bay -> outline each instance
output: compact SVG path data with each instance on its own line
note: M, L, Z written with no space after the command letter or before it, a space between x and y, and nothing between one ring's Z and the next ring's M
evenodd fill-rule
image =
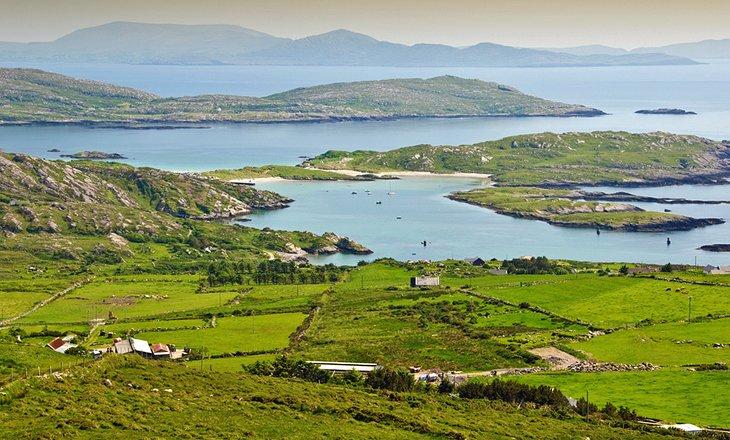
M288 89L332 82L407 77L429 77L448 74L500 82L544 98L588 105L611 113L606 116L591 118L471 118L327 123L217 124L206 130L155 130L97 129L69 126L0 126L0 149L56 159L60 154L46 151L55 147L66 153L88 150L122 153L130 164L180 171L194 171L268 164L297 164L302 156L312 156L330 149L364 149L383 150L422 143L441 144L466 144L523 133L610 130L641 132L662 131L703 136L718 140L730 138L730 61L722 60L695 66L547 68L417 68L269 66L153 66L56 64L22 65L134 87L168 96L220 93L262 96ZM258 185L296 199L289 209L254 214L248 226L335 232L352 237L377 251L370 258L387 256L403 259L463 258L473 256L510 258L528 254L596 261L632 261L688 263L730 264L730 255L696 251L698 245L730 241L730 226L722 225L669 234L606 232L597 237L595 231L554 227L541 222L508 218L485 209L450 201L443 195L482 184L476 180L449 178L411 178L393 182L277 182ZM710 197L730 199L730 186L683 186L672 188L608 188L642 194L700 199ZM673 205L666 208L685 215L730 218L729 205ZM634 110L675 106L700 113L693 116L636 115ZM336 255L317 260L353 263L363 257ZM662 210L663 205L639 204L647 209ZM391 184L397 196L384 196ZM667 235L671 235L672 246L666 246ZM419 245L423 239L429 242L427 248Z

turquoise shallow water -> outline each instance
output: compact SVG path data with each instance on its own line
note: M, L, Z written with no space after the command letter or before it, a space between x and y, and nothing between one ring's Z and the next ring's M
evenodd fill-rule
M303 229L321 233L331 231L354 238L373 249L376 253L366 258L391 257L405 260L420 259L464 258L476 256L502 259L530 255L593 261L637 261L657 263L694 263L696 256L698 264L730 264L730 255L705 252L696 250L701 244L730 242L730 225L726 224L684 232L662 233L635 233L603 231L598 237L593 229L576 229L555 227L539 221L517 219L497 214L487 209L452 201L442 196L451 192L475 187L484 183L474 179L417 177L397 181L304 183L292 182L272 182L258 186L282 193L296 200L289 209L259 213L250 217L249 226L283 229ZM664 192L653 189L621 188L601 188L607 191L623 190L641 194L718 200L730 197L727 186L684 186L666 188ZM638 205L646 209L661 211L665 208L686 215L730 218L730 205L666 205L643 203ZM362 260L363 256L335 255L319 258L321 262L352 263ZM666 245L666 237L671 237L671 246ZM421 244L423 239L429 243L425 248ZM392 189L396 196L386 195Z
M332 148L384 150L418 143L465 144L517 134L546 131L623 130L641 132L660 130L706 136L717 140L730 138L730 60L696 66L522 69L504 68L395 68L228 66L153 66L56 64L32 66L80 77L137 87L166 96L225 93L260 96L296 87L340 81L405 77L428 77L446 74L503 82L537 96L600 108L612 114L594 118L529 118L439 119L305 124L259 124L217 125L205 130L146 130L94 129L64 126L0 127L0 149L58 159L58 153L47 153L51 147L66 153L89 149L123 153L129 163L180 171L203 170L275 163L294 164L301 161L300 156L312 156ZM269 183L263 186L297 199L289 209L252 215L252 226L334 232L354 238L377 251L373 257L388 256L404 259L482 256L499 258L534 255L601 261L689 262L730 264L730 255L696 251L698 245L730 241L730 226L724 225L671 234L672 246L665 246L666 234L604 233L599 237L591 230L556 228L540 222L514 219L443 198L446 193L480 184L475 180L446 178L414 178L391 182L349 183ZM625 189L631 192L661 196L730 199L730 186L685 186L673 188ZM693 216L730 217L728 205L672 205L669 210ZM635 115L634 110L660 107L679 107L699 112L697 116ZM322 260L337 262L355 262L363 257L333 256ZM383 195L391 184L398 195L391 197ZM661 209L665 207L641 204L648 209ZM418 244L424 240L431 242L426 248Z

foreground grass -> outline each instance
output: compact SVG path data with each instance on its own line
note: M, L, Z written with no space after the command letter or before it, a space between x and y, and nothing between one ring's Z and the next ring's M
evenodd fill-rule
M602 424L588 423L576 417L560 420L549 416L549 411L537 409L521 409L497 402L461 400L430 394L377 393L334 385L320 385L293 380L253 377L242 374L205 372L171 363L152 363L133 357L117 358L103 360L90 367L73 371L72 375L59 379L35 379L15 385L6 398L0 408L0 436L7 438L76 437L80 438L121 437L125 438L178 437L218 438L231 437L309 439L313 438L452 439L460 438L529 439L599 438L608 440L650 438L667 438L659 435L609 427ZM103 384L107 378L112 385Z

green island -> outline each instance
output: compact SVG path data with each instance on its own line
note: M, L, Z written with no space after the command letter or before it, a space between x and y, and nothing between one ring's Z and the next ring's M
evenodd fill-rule
M670 134L661 132L640 134L606 131L585 133L543 133L514 136L470 145L450 146L417 145L383 152L369 151L329 151L306 161L307 165L326 170L356 170L362 172L418 171L444 174L457 173L473 173L490 174L492 179L501 186L518 185L536 186L553 185L657 185L679 183L714 183L730 175L730 143L718 142L696 136Z
M684 230L724 223L723 219L711 218L693 218L671 213L646 211L633 205L625 203L612 203L582 200L583 192L564 189L550 189L531 187L488 187L469 191L452 193L446 197L453 200L489 208L500 214L520 218L540 220L556 226L571 227L581 227L631 231L654 232Z
M7 124L18 123L134 124L233 122L327 121L432 117L543 116L596 116L605 114L599 110L577 105L555 102L524 94L514 88L500 84L450 76L444 76L427 79L399 79L332 84L296 89L264 97L217 95L165 98L139 90L86 80L80 80L54 73L31 69L0 68L0 122Z

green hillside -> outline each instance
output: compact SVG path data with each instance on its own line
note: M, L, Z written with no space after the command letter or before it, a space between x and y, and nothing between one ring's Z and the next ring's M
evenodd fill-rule
M698 182L707 182L730 173L730 145L699 137L660 133L635 134L624 132L593 132L589 133L544 133L514 136L470 145L452 146L417 145L384 152L366 151L329 151L310 160L305 163L325 170L352 169L364 172L383 172L404 170L440 173L470 172L491 174L493 179L502 185L595 184Z
M163 98L144 92L93 81L79 80L58 74L31 69L6 69L0 69L0 122L9 123L47 122L66 123L105 123L214 122L333 121L351 119L378 119L422 117L489 116L596 116L604 113L596 109L550 101L524 94L511 87L489 82L445 76L428 79L400 79L333 84L293 90L261 98L240 96L212 95L172 98Z

